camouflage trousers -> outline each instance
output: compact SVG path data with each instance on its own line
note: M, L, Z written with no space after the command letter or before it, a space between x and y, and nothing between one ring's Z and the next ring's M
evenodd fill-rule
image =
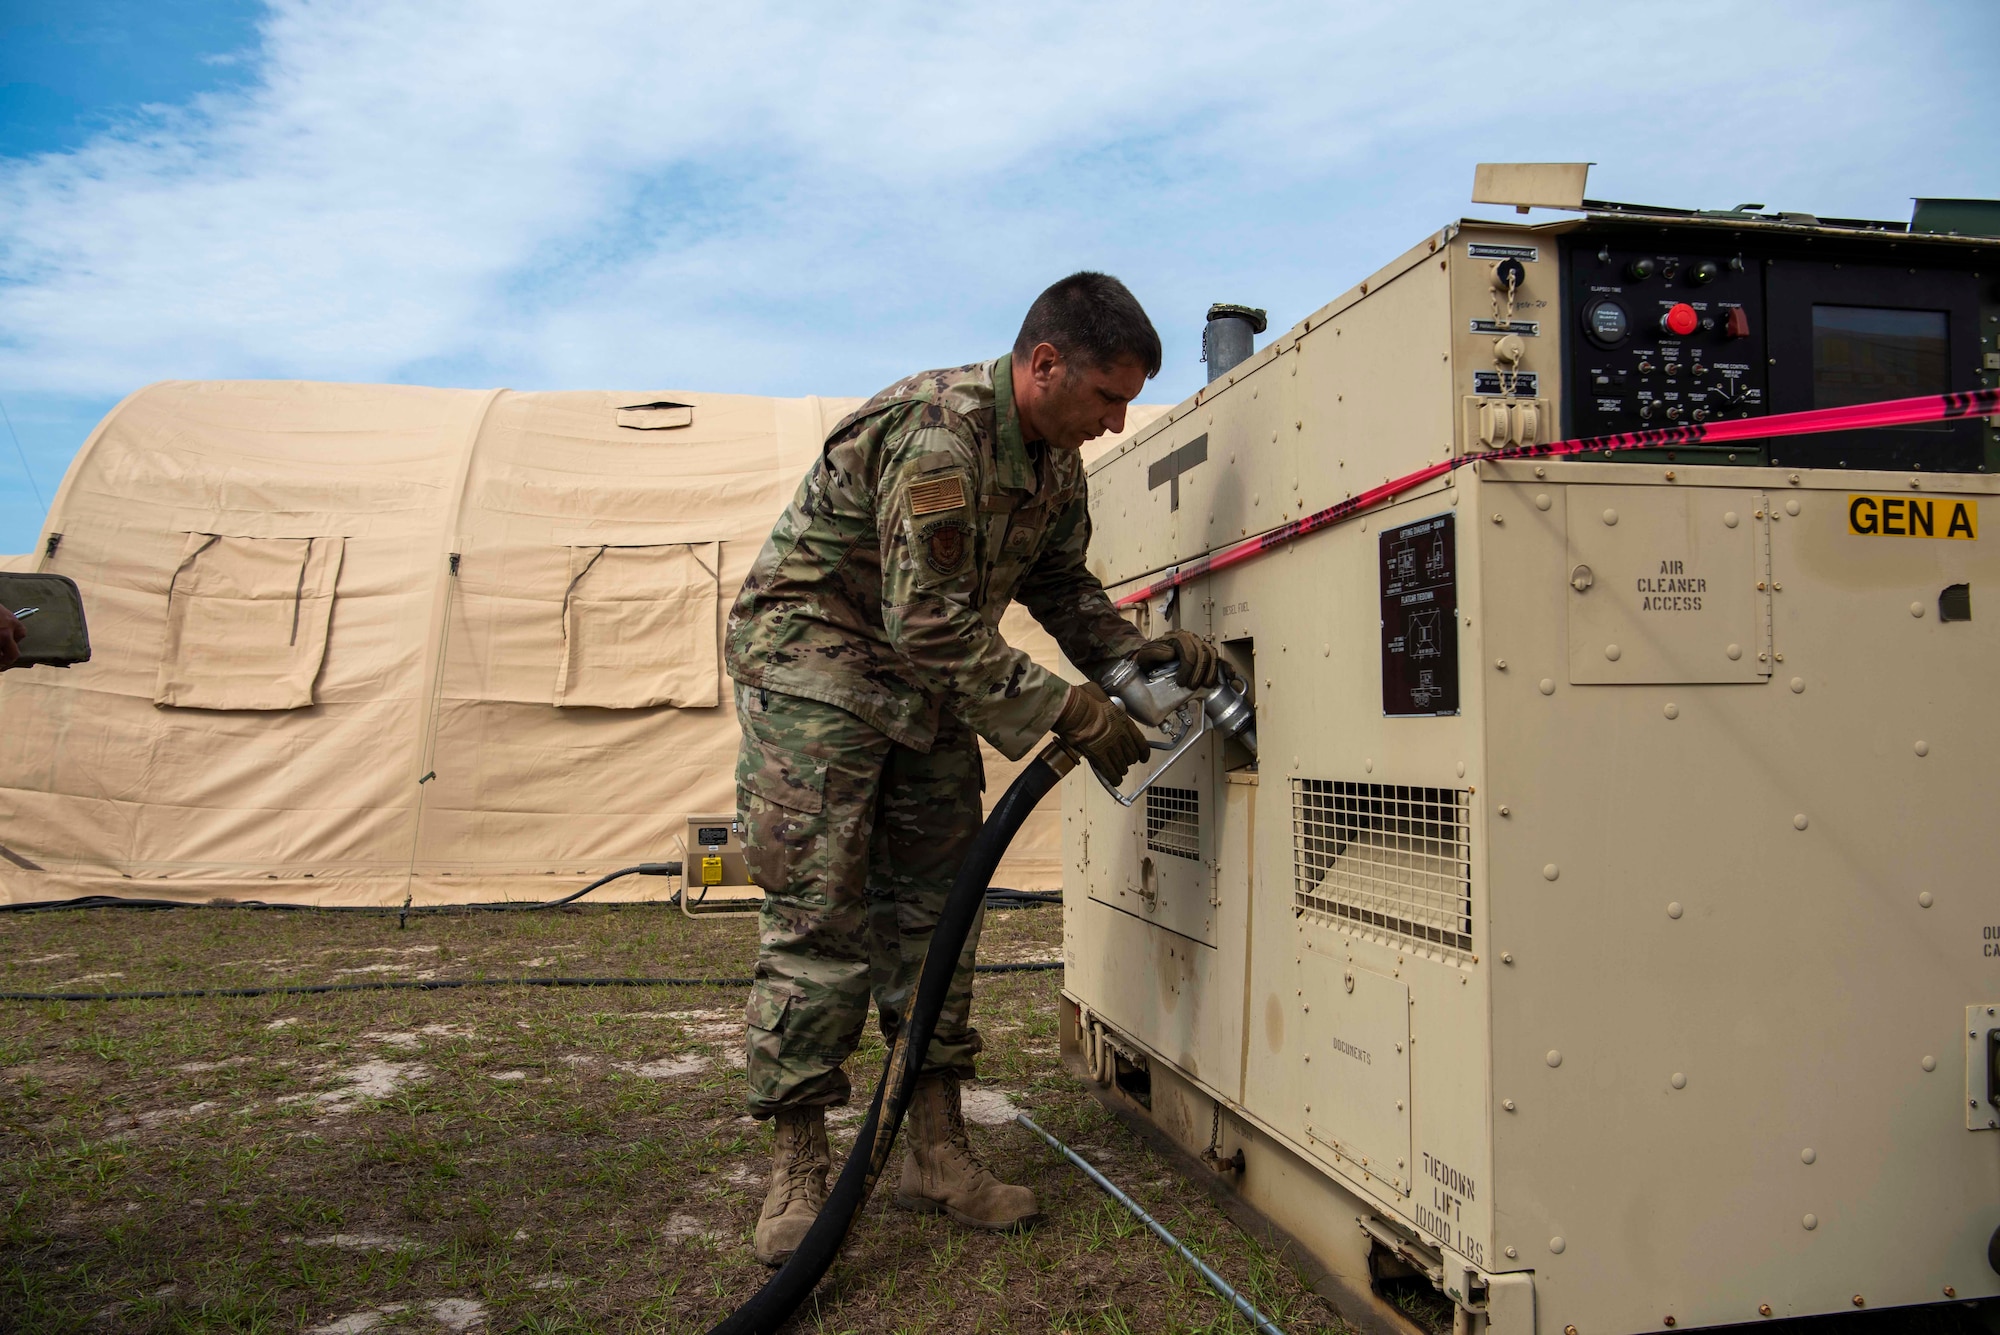
M982 821L983 766L976 738L962 721L946 715L928 754L898 744L848 712L829 704L739 684L735 698L743 735L737 773L739 814L745 825L745 857L751 876L764 890L759 954L746 1016L748 1110L761 1119L783 1108L843 1105L851 1092L844 1064L860 1040L872 993L885 1040L896 1034L953 878ZM970 1023L971 988L983 909L962 950L954 983L923 1068L969 1076L983 1042Z

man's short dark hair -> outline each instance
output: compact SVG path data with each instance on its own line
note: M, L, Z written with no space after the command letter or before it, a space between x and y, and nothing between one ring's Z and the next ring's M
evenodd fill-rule
M1038 343L1051 343L1066 361L1085 364L1096 370L1107 369L1128 358L1141 363L1149 379L1157 375L1162 365L1161 341L1149 318L1128 288L1115 277L1095 271L1079 271L1049 286L1031 305L1012 349L1016 357L1026 357Z

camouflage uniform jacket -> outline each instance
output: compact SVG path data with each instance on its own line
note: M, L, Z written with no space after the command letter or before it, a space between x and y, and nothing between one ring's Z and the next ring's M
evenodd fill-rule
M918 752L931 748L942 709L957 715L1011 760L1027 753L1060 713L1069 685L1004 642L997 629L1003 612L1017 596L1079 668L1093 676L1143 642L1083 564L1090 535L1084 470L1077 452L1024 443L1013 399L1009 355L990 362L917 374L883 391L837 425L754 564L730 614L725 665L735 681L836 705Z

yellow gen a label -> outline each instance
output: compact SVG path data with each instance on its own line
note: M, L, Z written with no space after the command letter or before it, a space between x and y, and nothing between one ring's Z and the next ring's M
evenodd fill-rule
M1909 496L1849 494L1847 512L1849 533L1862 536L1889 536L1965 540L1978 540L1978 506L1976 500Z

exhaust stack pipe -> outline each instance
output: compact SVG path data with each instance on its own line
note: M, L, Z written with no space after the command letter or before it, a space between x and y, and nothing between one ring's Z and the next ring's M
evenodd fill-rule
M1254 337L1266 331L1267 311L1242 305L1215 303L1209 308L1203 335L1203 360L1207 363L1209 383L1221 377L1254 354Z

